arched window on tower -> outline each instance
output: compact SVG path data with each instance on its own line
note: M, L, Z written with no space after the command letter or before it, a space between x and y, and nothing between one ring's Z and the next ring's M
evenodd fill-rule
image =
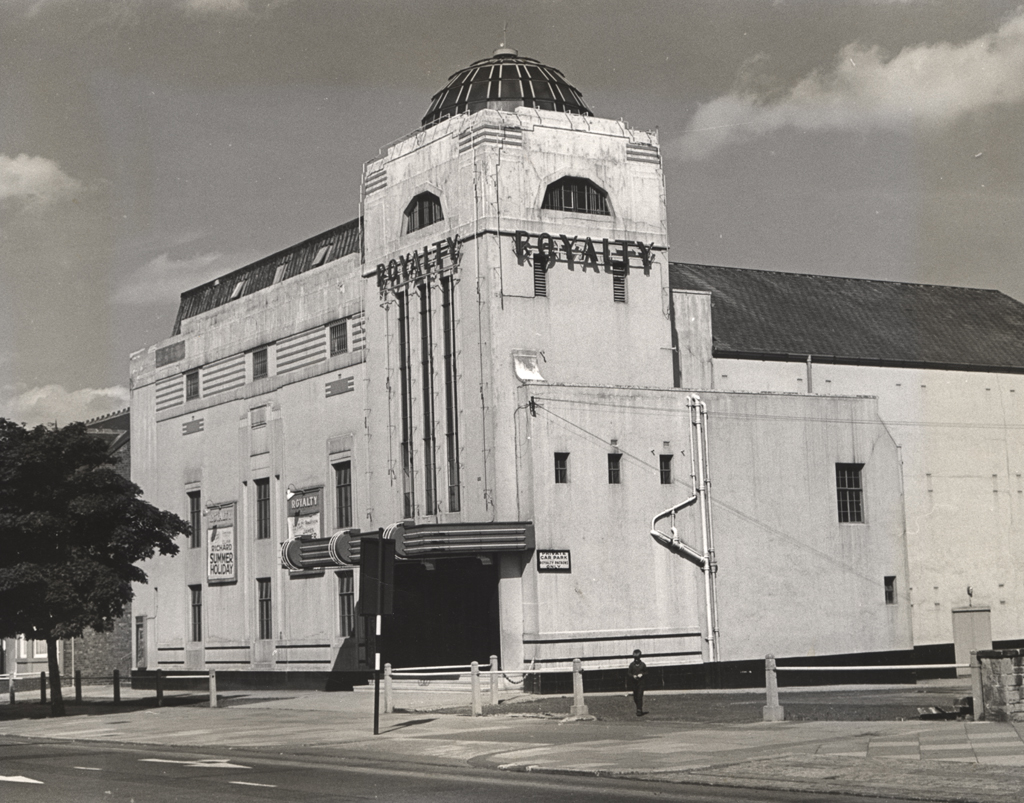
M406 227L406 233L411 233L431 225L444 219L440 199L431 192L422 192L414 198L405 209Z
M542 208L547 209L588 214L610 215L607 193L593 182L584 178L568 176L550 184L545 193Z

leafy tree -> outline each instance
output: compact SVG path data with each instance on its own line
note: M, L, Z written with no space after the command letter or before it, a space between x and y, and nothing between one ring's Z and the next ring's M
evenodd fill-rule
M141 489L118 473L102 439L89 435L84 424L27 428L0 417L0 638L23 634L27 638L46 640L53 716L64 715L57 655L57 640L81 636L86 627L108 632L132 599L132 582L145 583L147 575L135 564L156 554L173 555L179 551L174 537L188 532L188 525L181 518L141 500Z

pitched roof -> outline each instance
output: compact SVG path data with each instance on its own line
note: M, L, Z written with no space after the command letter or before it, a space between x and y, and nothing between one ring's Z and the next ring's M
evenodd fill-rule
M713 348L715 356L813 360L821 362L864 363L960 369L1024 372L1024 305L999 291L801 274L679 263L670 263L671 288L711 291Z

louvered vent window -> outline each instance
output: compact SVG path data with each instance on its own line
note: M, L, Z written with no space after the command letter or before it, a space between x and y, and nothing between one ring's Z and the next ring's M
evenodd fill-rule
M545 297L548 295L547 286L547 259L545 255L541 254L534 254L533 259L533 270L534 292L534 297Z

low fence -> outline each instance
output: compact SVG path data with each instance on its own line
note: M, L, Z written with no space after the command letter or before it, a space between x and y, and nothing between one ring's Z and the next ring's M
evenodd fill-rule
M499 668L497 656L492 655L488 664L481 664L475 661L467 665L456 665L425 667L414 667L395 669L388 662L384 668L384 713L394 712L394 679L414 679L429 682L435 680L450 680L453 676L460 677L468 670L470 677L471 712L473 716L481 716L483 711L482 678L487 677L490 702L491 706L498 705L503 680L506 691L510 685L518 689L524 681L510 681L508 675L534 675L543 673L564 675L567 670L563 668L549 668L522 670L510 673ZM574 702L570 709L569 717L588 718L590 714L584 701L583 688L582 661L574 658L572 668Z
M121 671L114 669L111 676L83 676L80 670L75 671L72 682L75 703L83 703L83 681L90 681L90 687L111 687L111 697L102 697L103 702L109 699L114 704L121 703ZM174 673L173 678L206 679L209 693L209 706L215 709L218 705L216 674L215 669L205 673ZM0 675L0 681L6 681L8 701L12 706L17 702L18 688L25 692L24 685L30 676L22 675ZM160 669L154 673L154 683L155 701L157 706L163 705L165 687L169 676ZM38 688L39 702L43 704L47 703L48 687L46 672L40 672L38 678ZM62 689L67 681L62 677Z
M779 703L778 688L778 672L828 672L914 670L933 670L970 668L972 680L972 691L975 711L981 711L981 673L976 653L972 651L970 664L944 664L837 666L796 666L792 665L778 666L773 655L766 656L765 667L766 704L763 709L763 721L770 722L783 721L785 717L784 707Z

